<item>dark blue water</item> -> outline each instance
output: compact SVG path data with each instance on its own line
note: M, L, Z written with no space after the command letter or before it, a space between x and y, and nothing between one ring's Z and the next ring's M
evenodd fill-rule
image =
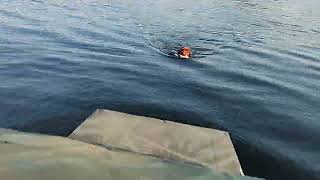
M268 179L320 179L320 0L280 0L269 1L257 0L188 0L184 1L164 0L138 0L134 1L122 0L24 0L0 0L0 126L27 131L61 135L67 135L91 113L98 108L105 108L140 115L148 116L213 128L219 128L230 132L245 173L254 176L264 177ZM182 61L165 56L165 53L183 45L192 47L195 57L190 61Z

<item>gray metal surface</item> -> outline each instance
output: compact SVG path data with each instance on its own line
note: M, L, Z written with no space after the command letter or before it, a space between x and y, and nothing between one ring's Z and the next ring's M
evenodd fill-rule
M178 123L151 118L132 115L108 110L97 110L68 137L89 143L96 144L112 149L134 152L140 154L178 161L187 162L200 165L218 171L238 175L242 173L239 161L228 133L223 131L192 126Z

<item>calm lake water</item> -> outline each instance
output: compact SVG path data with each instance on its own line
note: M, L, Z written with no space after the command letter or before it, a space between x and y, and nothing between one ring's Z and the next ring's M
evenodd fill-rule
M42 0L0 0L0 127L11 128L32 132L37 132L60 135L68 135L91 113L98 108L103 108L135 114L165 119L229 131L231 135L244 170L246 174L271 179L320 179L320 0L274 0L270 1L256 0L187 0L183 1L165 0ZM165 56L168 52L183 45L191 46L195 55L191 61L183 61Z

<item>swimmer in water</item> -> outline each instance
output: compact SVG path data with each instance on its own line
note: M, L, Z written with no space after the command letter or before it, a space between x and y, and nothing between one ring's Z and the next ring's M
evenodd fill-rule
M192 56L192 52L190 47L183 47L181 48L180 48L178 52L176 51L172 51L174 55L175 56L179 58L186 59L190 59Z

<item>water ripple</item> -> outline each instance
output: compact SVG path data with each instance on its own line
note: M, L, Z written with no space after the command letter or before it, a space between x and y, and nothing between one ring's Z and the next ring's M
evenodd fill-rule
M0 93L1 101L0 126L61 135L67 135L94 110L98 108L106 108L136 114L174 120L181 122L212 128L219 128L230 132L245 173L269 179L318 179L316 160L320 158L314 145L319 143L319 137L320 75L320 16L318 12L319 2L315 0L306 1L290 0L265 1L253 0L221 1L222 0L185 1L183 6L170 0L154 1L128 1L124 0L108 1L90 0L82 1L50 0L46 1L38 0L3 0L0 5ZM189 46L193 49L194 57L189 61L181 61L166 55L173 50L182 46Z

